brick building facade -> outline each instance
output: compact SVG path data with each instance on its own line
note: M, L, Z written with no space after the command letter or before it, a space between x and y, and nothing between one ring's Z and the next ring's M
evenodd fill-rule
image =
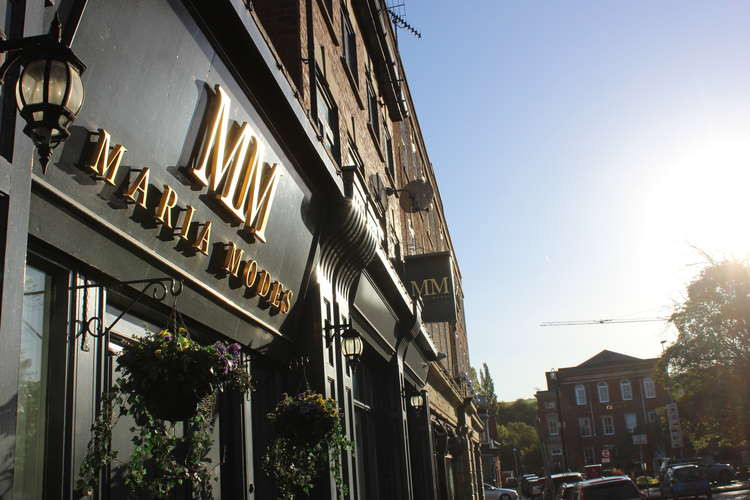
M582 472L584 465L601 463L605 466L616 467L628 472L638 469L642 465L653 472L655 458L670 455L668 433L663 430L664 414L668 396L660 385L656 383L653 372L658 358L641 359L605 350L577 366L562 368L546 373L547 389L536 393L538 404L538 432L543 445L544 459L552 472L569 470Z

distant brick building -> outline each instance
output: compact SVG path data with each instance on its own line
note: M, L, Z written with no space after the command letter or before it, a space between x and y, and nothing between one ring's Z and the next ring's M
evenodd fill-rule
M477 396L475 399L477 405L479 417L482 421L483 427L480 444L483 482L497 486L502 486L500 442L497 431L497 416L491 413L485 397Z
M547 390L536 392L538 404L538 432L543 445L544 458L552 472L568 470L581 471L585 465L601 463L623 469L626 473L639 468L642 462L651 471L656 458L670 454L668 435L662 428L664 408L668 401L666 393L652 377L657 358L641 359L605 350L575 367L563 368L546 373Z

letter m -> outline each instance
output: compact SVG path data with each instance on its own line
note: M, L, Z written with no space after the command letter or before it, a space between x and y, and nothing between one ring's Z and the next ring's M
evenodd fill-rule
M428 280L423 280L420 286L417 281L411 281L412 296L428 296L432 294L429 293L428 284L429 286Z
M430 284L432 293L429 295L438 295L445 294L445 295L449 294L449 287L448 278L446 275L441 281L439 285L436 279L429 279Z
M105 129L99 129L97 146L91 162L88 166L96 175L105 179L109 184L114 185L116 175L124 155L127 149L119 144L115 145L110 157L110 144L111 136Z
M189 172L193 178L205 186L218 197L233 216L240 222L245 222L245 214L242 206L244 201L244 192L239 196L239 200L235 200L240 173L246 169L246 163L245 159L250 145L254 140L248 123L242 124L239 134L235 136L233 142L228 144L230 125L229 119L231 100L218 84L216 90L216 97L212 105L206 129L201 142L195 162ZM257 152L257 147L254 143L253 152ZM223 190L218 191L223 180ZM250 161L256 160L254 154Z

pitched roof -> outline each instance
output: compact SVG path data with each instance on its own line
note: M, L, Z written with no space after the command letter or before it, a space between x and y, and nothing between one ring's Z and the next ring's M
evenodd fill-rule
M643 359L607 350L604 350L578 365L577 368L585 368L620 362L642 361Z

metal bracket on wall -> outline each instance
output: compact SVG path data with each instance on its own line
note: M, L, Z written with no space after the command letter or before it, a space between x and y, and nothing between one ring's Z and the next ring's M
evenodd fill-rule
M104 284L93 282L71 288L84 290L83 320L78 320L82 325L81 331L76 336L82 336L81 350L89 351L88 337L92 336L96 338L107 337L115 325L139 302L148 295L154 300L162 301L168 294L174 298L181 294L183 289L183 281L168 277L126 281L118 281L112 284ZM92 288L119 288L138 285L144 285L142 289L109 325L102 329L103 323L101 316L93 316L87 319L87 289Z

